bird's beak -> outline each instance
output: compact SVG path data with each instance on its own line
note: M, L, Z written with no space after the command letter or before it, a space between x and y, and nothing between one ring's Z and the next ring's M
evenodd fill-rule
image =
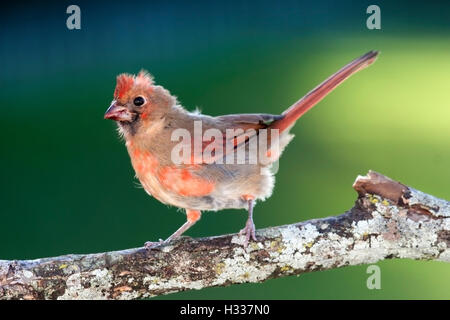
M116 121L120 121L129 122L133 121L133 113L130 112L127 108L123 106L117 105L116 101L113 101L109 108L107 110L104 116L105 119L110 119Z

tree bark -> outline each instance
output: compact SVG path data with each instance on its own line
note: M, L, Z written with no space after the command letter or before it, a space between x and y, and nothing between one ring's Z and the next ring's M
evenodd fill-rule
M250 243L247 249L243 248L243 237L236 234L197 239L185 237L153 249L140 248L95 254L72 255L32 260L0 260L0 299L132 299L156 296L179 291L248 282L261 282L268 279L352 265L371 264L384 259L401 258L421 260L436 260L450 262L450 203L401 184L371 170L366 176L358 176L353 187L359 194L354 207L342 215L264 229L257 232L258 241Z

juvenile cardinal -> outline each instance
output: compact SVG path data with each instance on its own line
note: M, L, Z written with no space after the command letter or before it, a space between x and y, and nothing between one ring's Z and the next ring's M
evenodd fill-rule
M257 200L264 200L271 195L274 185L274 176L270 168L293 137L289 132L296 121L330 92L351 75L373 63L378 55L377 51L371 51L349 63L307 94L280 115L264 114L242 114L226 115L214 117L186 111L168 91L155 83L148 73L141 71L137 76L122 74L118 76L113 100L104 117L117 122L120 134L124 137L132 165L140 182L147 193L163 203L185 209L187 221L165 241L153 242L146 242L145 246L150 248L158 244L168 242L180 236L200 219L202 211L215 211L228 208L240 209L244 208L248 210L248 219L240 234L245 236L244 244L246 248L250 239L256 240L255 227L253 220L253 208ZM244 158L239 158L239 150L244 151ZM255 150L254 138L260 140ZM266 144L266 148L260 148L262 142ZM252 152L258 154L252 159Z

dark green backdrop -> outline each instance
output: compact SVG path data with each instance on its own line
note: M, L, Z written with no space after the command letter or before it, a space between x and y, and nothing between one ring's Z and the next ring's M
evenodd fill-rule
M354 58L372 49L381 50L381 55L375 64L347 81L303 118L293 130L297 136L283 155L273 197L256 207L255 222L261 228L341 213L352 206L356 196L351 186L356 176L372 169L439 197L450 199L450 2L377 1L381 9L382 30L366 29L366 9L373 1L321 1L307 2L192 2L76 2L82 11L82 30L70 31L65 27L67 1L30 4L13 4L2 8L0 59L1 142L0 175L1 226L0 259L34 258L72 253L89 253L140 246L146 241L166 237L184 221L185 215L150 198L137 184L123 142L119 140L113 122L103 120L103 114L111 100L117 74L146 68L188 108L200 107L205 113L214 115L243 112L279 113L329 75ZM174 294L162 298L281 298L285 299L322 298L450 298L450 267L444 263L407 261L381 261L382 289L373 291L366 289L366 265L267 281L263 284L248 284ZM237 232L245 222L246 212L234 210L207 214L187 235L195 237Z

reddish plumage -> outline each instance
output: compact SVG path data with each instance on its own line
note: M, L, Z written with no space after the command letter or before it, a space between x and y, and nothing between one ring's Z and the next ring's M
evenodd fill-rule
M330 92L345 80L353 74L369 65L375 61L378 54L378 51L371 51L366 54L356 59L341 69L319 85L289 108L282 113L283 119L274 122L271 127L275 129L279 129L282 132L293 124L299 118L319 102Z
M179 168L171 166L166 166L160 168L158 172L158 177L163 187L164 187L168 190L172 191L178 195L186 197L199 197L209 195L214 189L214 183L207 179L203 179L197 176L193 175L189 169L185 168Z
M124 136L133 167L139 180L146 191L160 201L186 210L187 222L165 241L169 241L179 236L201 218L201 210L219 210L227 208L247 208L250 214L245 227L242 231L246 235L244 244L247 245L250 238L255 239L255 230L252 217L254 203L258 200L263 200L270 196L274 185L274 177L270 170L270 165L279 158L283 150L293 137L288 131L298 119L347 78L375 61L378 52L369 52L342 68L280 115L262 114L242 114L213 117L185 111L168 91L154 84L150 75L142 70L137 76L123 74L118 76L113 102L104 117L118 122L120 131ZM232 164L219 162L227 153L242 147L249 151L252 137L261 137L264 129L277 129L279 133L279 149L269 148L264 151L270 161L264 162L258 157L258 163ZM190 163L175 163L172 158L172 152L178 143L172 136L176 129L184 129L193 137L195 131L194 124L199 121L202 123L202 130L215 129L219 136L199 142L199 150L195 150L193 140L182 141L182 145L188 145ZM229 137L226 133L227 129L237 129L250 130ZM269 131L267 137L268 143L272 142L273 136Z
M129 90L133 87L134 83L134 77L130 75L126 74L122 74L117 77L117 82L116 87L114 93L114 98L117 99L122 99Z

